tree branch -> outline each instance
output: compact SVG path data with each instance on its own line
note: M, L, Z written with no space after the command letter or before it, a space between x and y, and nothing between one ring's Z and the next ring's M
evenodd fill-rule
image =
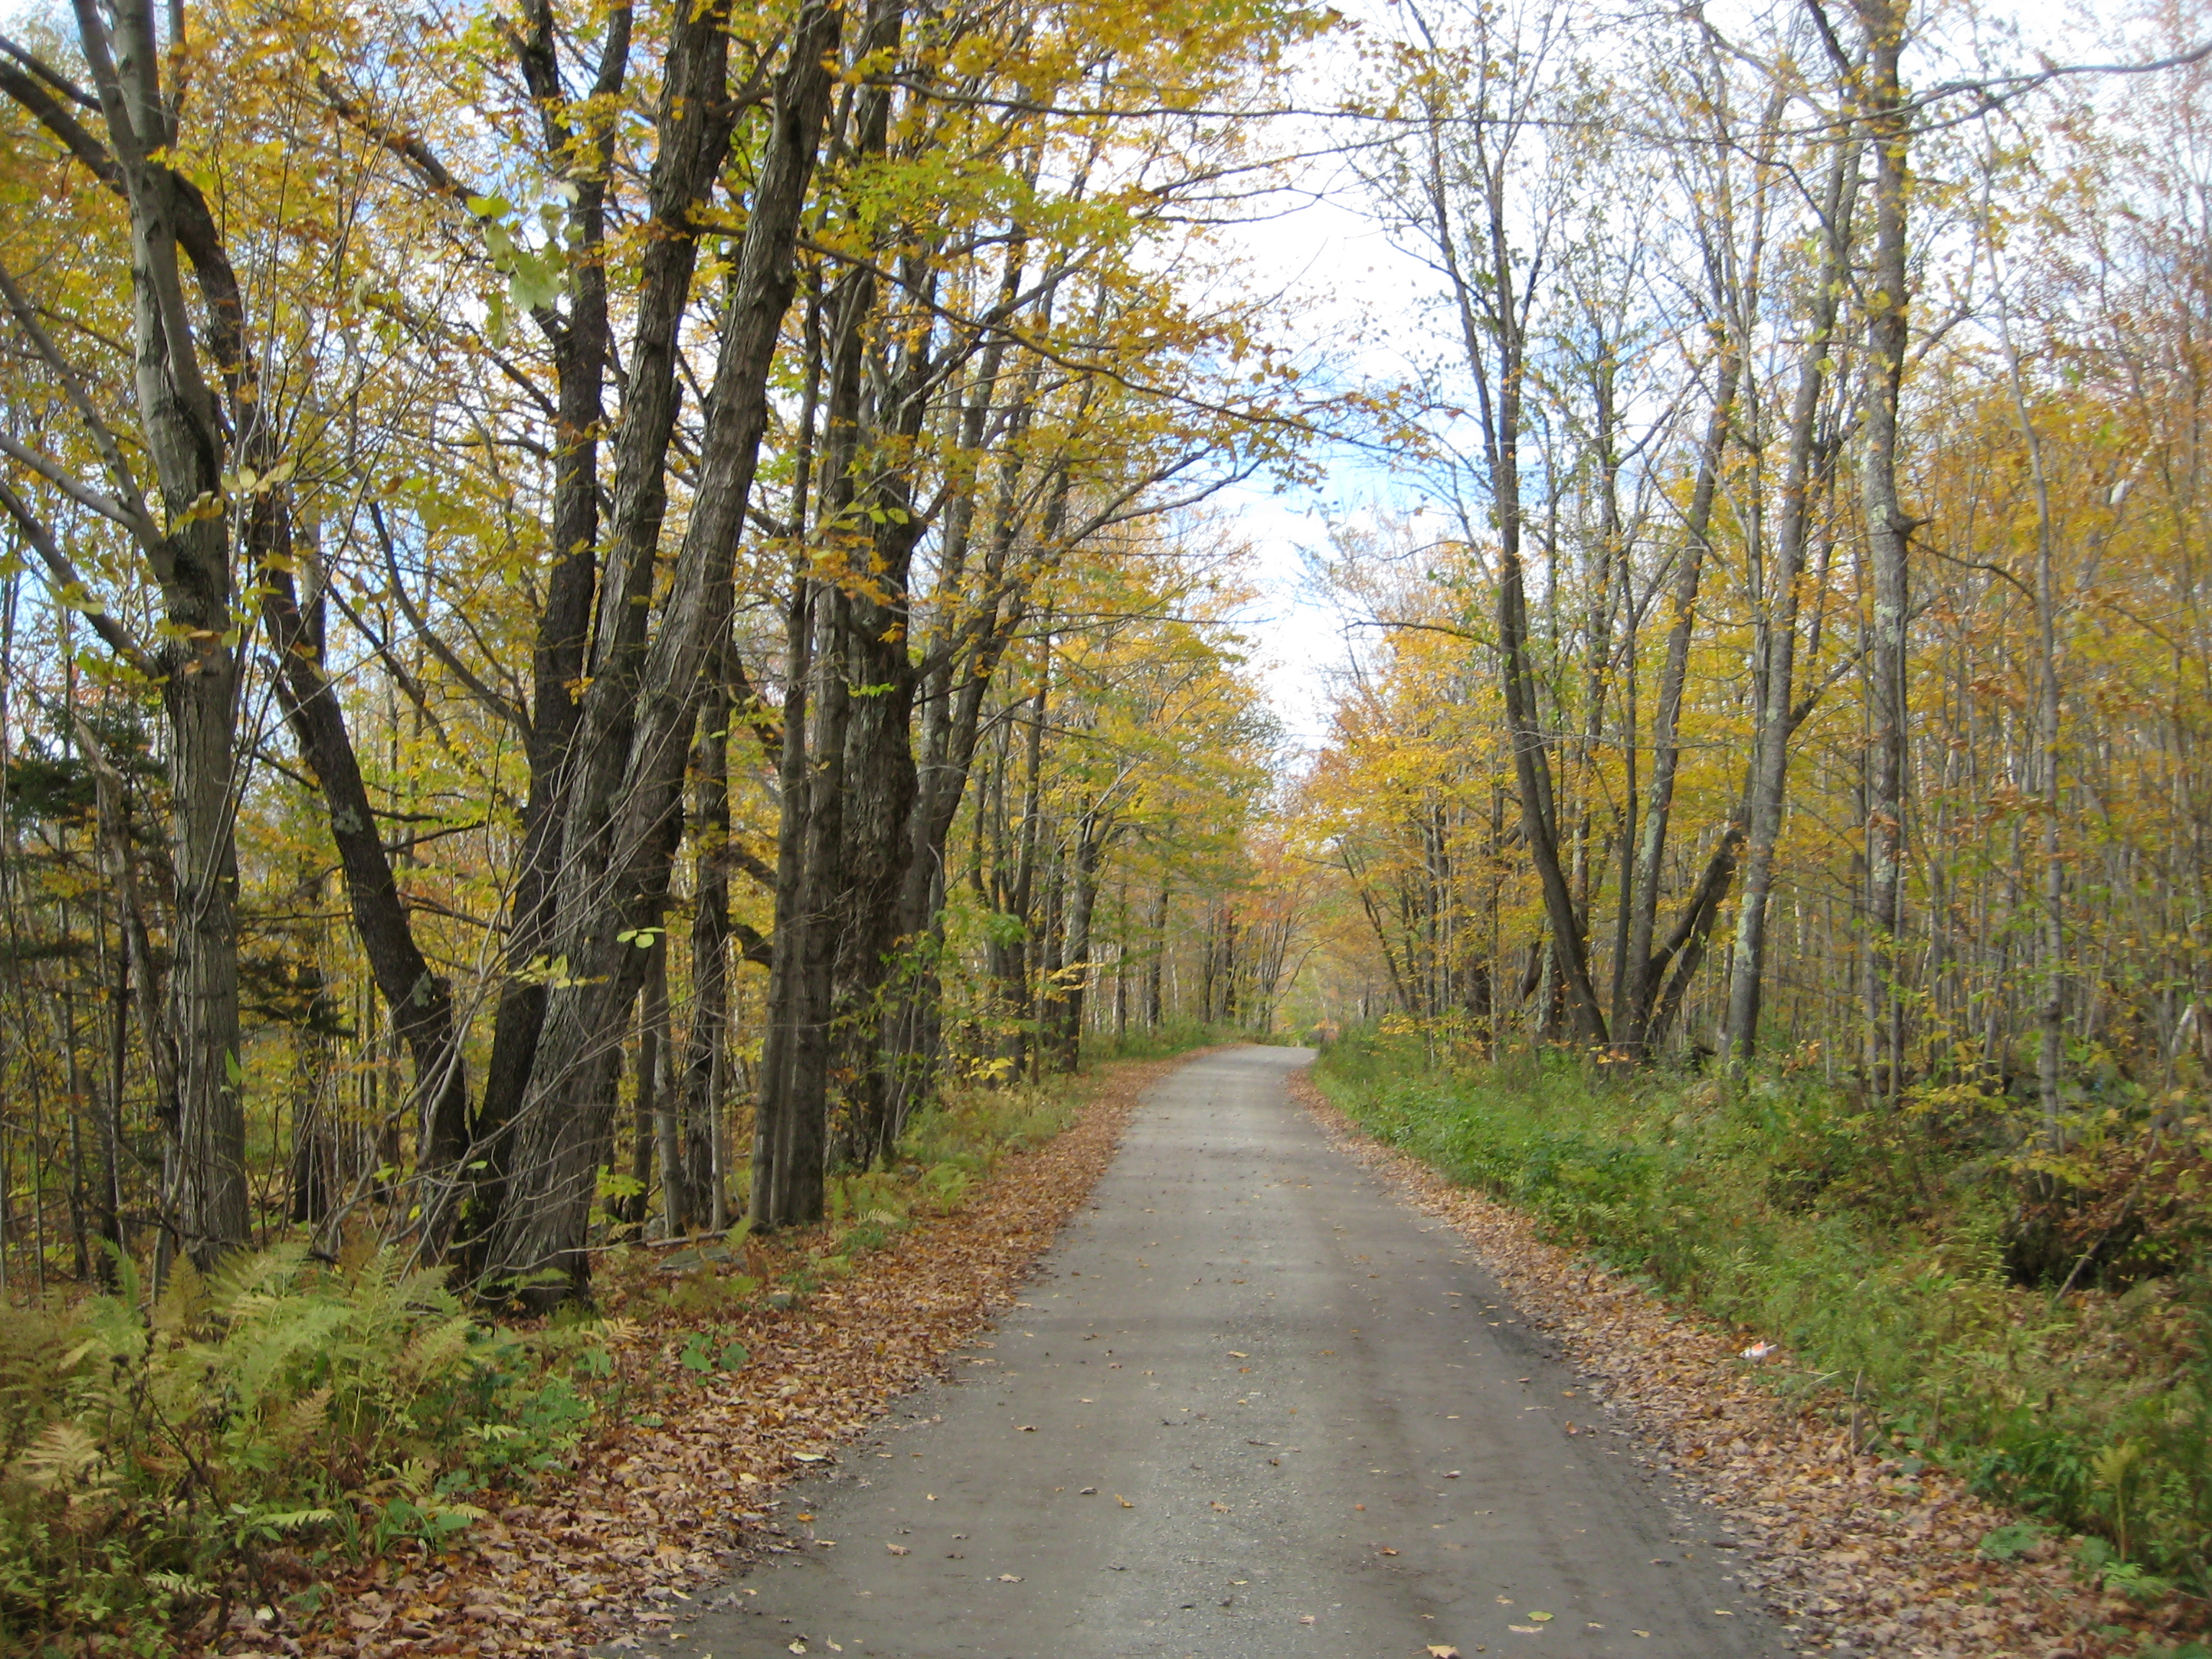
M156 682L163 677L155 658L121 623L101 610L89 609L84 602L70 599L71 592L88 598L90 590L43 522L38 519L23 499L5 480L0 480L0 500L45 566L58 599L82 613L96 634L116 653L147 679Z

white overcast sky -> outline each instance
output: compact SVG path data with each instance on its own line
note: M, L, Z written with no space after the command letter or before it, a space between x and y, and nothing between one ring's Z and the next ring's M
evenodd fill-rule
M1237 228L1231 240L1248 258L1253 280L1284 301L1284 327L1307 357L1340 378L1394 378L1407 367L1401 351L1419 335L1404 326L1433 287L1427 272L1394 249L1329 162L1317 159L1302 169L1303 191L1272 216ZM1245 618L1272 703L1294 746L1310 751L1326 738L1329 678L1346 660L1346 623L1306 579L1305 555L1325 549L1330 518L1358 518L1378 501L1404 508L1419 500L1411 479L1392 477L1373 459L1346 452L1328 458L1327 483L1319 489L1277 491L1259 484L1231 493L1222 504L1255 552L1255 575L1262 592ZM1985 29L2017 29L2021 46L2002 56L2025 63L2038 51L2063 64L2134 58L2117 19L2137 15L2136 0L1996 0L1979 9ZM1310 54L1300 102L1323 107L1352 56L1348 40L1334 38ZM1389 0L1337 0L1367 27L1388 27ZM1723 0L1708 13L1726 29L1723 13L1740 9ZM1963 39L1966 20L1954 10L1944 21Z

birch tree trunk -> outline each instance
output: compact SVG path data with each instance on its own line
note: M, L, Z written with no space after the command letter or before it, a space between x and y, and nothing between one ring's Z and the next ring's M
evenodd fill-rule
M1800 716L1794 706L1800 596L1813 519L1821 406L1838 346L1835 335L1838 303L1845 276L1858 164L1856 143L1844 143L1832 158L1821 203L1821 255L1810 277L1805 340L1789 426L1775 563L1765 585L1759 636L1753 742L1747 793L1747 848L1729 981L1726 1050L1733 1063L1747 1062L1755 1051L1766 961L1766 922L1784 803L1790 744Z
M1869 1085L1893 1103L1903 1084L1905 1012L1901 969L1908 707L1905 634L1909 603L1908 538L1915 526L1902 510L1898 485L1899 402L1908 341L1907 200L1910 118L1899 76L1910 0L1856 0L1866 39L1864 121L1874 157L1875 234L1866 325L1869 386L1866 401L1863 484L1873 592L1869 686L1871 713L1864 834L1867 856L1866 1057Z

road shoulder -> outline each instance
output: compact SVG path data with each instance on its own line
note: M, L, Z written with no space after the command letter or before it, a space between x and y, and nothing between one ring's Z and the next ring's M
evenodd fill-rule
M451 1552L432 1558L377 1557L339 1584L335 1613L293 1651L298 1659L349 1654L368 1659L412 1652L559 1656L634 1647L680 1621L697 1586L725 1578L745 1556L781 1545L769 1501L786 1485L818 1469L914 1389L930 1381L1005 1308L1108 1168L1145 1091L1194 1056L1111 1063L1071 1085L1088 1094L1074 1122L1042 1146L1005 1156L950 1216L916 1222L856 1261L854 1271L784 1308L757 1296L713 1322L718 1352L732 1335L745 1355L734 1367L698 1370L684 1358L693 1328L681 1319L605 1321L604 1346L620 1376L646 1403L623 1412L578 1454L576 1471L497 1503ZM763 1249L796 1260L823 1240L796 1235ZM708 1278L736 1265L711 1262Z
M1565 1358L1605 1389L1607 1411L1635 1437L1643 1463L1680 1478L1744 1543L1740 1576L1808 1652L1898 1659L1970 1655L1980 1659L2087 1659L2136 1650L2134 1637L2094 1633L2141 1612L2085 1591L2048 1545L2041 1559L1998 1562L1979 1553L1983 1539L2018 1516L1981 1501L1942 1472L1856 1449L1848 1396L1796 1372L1784 1352L1752 1362L1740 1352L1755 1338L1676 1307L1586 1256L1543 1240L1530 1216L1451 1182L1406 1153L1373 1140L1327 1099L1308 1069L1291 1079L1291 1092L1341 1149L1396 1187L1408 1203L1457 1230L1532 1328L1556 1342ZM1784 1397L1793 1381L1806 1405Z

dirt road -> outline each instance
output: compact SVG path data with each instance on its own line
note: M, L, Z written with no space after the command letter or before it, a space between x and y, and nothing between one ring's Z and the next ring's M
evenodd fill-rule
M1552 1358L1453 1235L1404 1205L1330 1146L1283 1087L1306 1053L1255 1046L1198 1059L1157 1085L1112 1167L1019 1304L956 1368L957 1380L916 1395L826 1476L788 1492L777 1511L791 1549L690 1605L661 1652L728 1659L797 1652L988 1659L1275 1658L1419 1659L1433 1649L1569 1659L1749 1659L1792 1650L1734 1582L1731 1541L1713 1520L1648 1476L1585 1382Z

